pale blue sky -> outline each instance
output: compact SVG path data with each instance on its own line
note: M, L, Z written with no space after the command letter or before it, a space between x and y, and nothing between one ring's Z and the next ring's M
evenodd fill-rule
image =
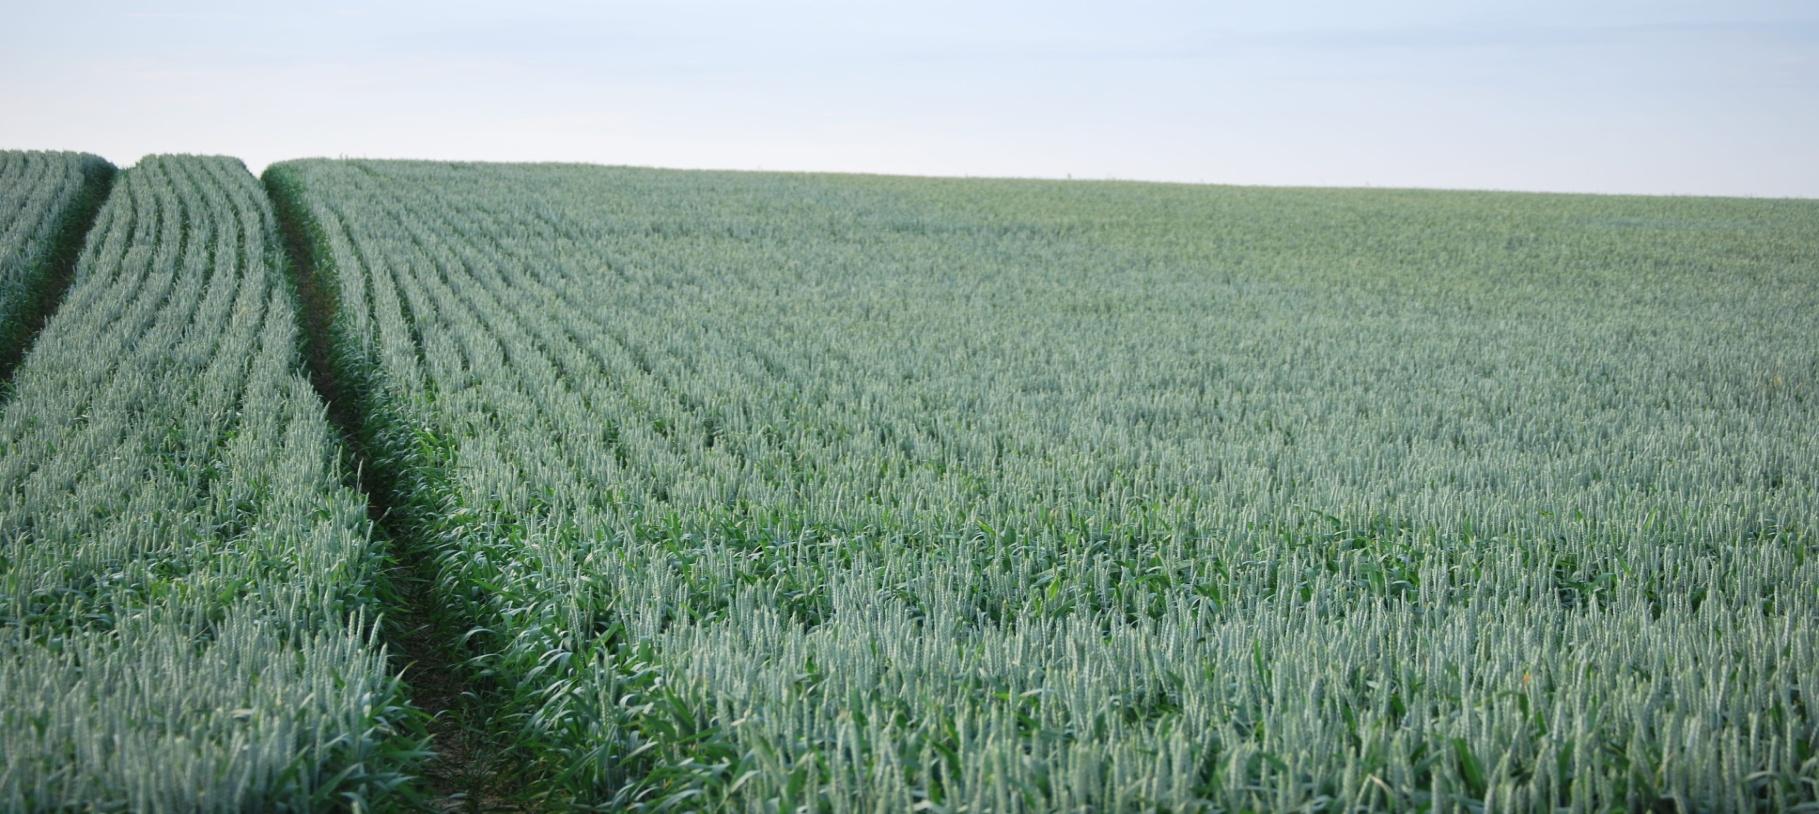
M716 2L492 3L10 2L0 1L0 147L82 148L126 165L147 152L214 152L241 156L256 170L272 160L313 155L505 160L562 160L659 166L1175 180L1254 184L1406 186L1819 197L1819 3L1814 0L1537 0L1494 2L949 2Z

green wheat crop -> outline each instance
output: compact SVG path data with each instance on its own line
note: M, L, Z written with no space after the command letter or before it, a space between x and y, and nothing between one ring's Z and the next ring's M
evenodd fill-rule
M99 217L68 296L16 373L15 388L0 414L0 790L0 810L234 811L363 808L403 781L400 764L414 756L398 684L373 636L372 585L380 562L360 497L342 484L335 444L316 396L299 374L296 312L281 272L271 208L256 180L234 159L155 157L126 172Z
M33 317L42 306L44 286L51 284L49 267L59 237L82 207L84 196L97 194L97 179L109 175L113 169L104 161L92 155L30 151L0 151L0 360L16 354L27 339Z
M1819 204L1778 202L692 173L573 167L306 161L275 166L266 183L304 218L335 302L336 373L360 395L366 445L417 541L438 558L442 600L472 623L476 665L499 685L516 742L578 803L747 811L1466 810L1791 810L1819 806L1819 333Z

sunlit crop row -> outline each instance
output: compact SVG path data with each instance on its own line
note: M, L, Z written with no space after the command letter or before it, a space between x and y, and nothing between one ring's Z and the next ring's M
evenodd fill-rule
M300 374L296 312L282 272L271 208L256 180L234 159L157 157L125 172L94 227L67 298L35 342L0 413L0 810L243 811L360 808L394 788L414 750L398 685L374 636L373 592L381 554L370 537L363 499L343 483L335 443L320 402Z
M278 165L266 178L308 221L319 271L333 284L339 373L359 395L369 449L417 539L439 558L443 599L472 625L476 662L507 692L507 723L560 787L584 801L759 811L1002 811L1398 809L1782 810L1819 801L1819 468L1819 206L1808 203L688 173L596 168L311 161Z

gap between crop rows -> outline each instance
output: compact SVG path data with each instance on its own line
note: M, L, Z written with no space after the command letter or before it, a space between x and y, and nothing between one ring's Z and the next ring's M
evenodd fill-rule
M261 178L274 208L287 259L286 272L296 289L308 377L327 407L328 417L342 439L348 471L358 479L355 485L366 497L374 531L385 543L393 562L380 593L389 609L383 627L386 643L400 668L413 704L428 715L432 755L422 772L424 791L433 809L443 811L511 810L526 807L529 797L521 767L511 757L511 749L491 727L497 718L486 682L469 667L464 642L471 624L455 617L437 596L438 567L428 544L396 503L398 475L374 460L368 394L361 391L360 378L337 360L334 285L316 259L318 234L295 181L270 168Z

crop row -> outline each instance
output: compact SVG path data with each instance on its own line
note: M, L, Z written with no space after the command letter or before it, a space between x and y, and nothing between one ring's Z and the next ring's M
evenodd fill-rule
M1284 810L1311 807L1782 809L1819 800L1818 660L1819 348L1813 344L1819 211L1799 203L944 181L312 160L274 166L266 184L306 230L332 304L336 373L358 398L366 445L415 541L438 560L442 601L471 623L477 664L504 689L507 723L560 787L585 802L757 810Z
M13 365L65 281L57 279L58 266L80 246L81 235L104 197L114 168L93 155L23 151L0 151L0 378Z
M362 808L397 788L418 749L414 722L375 636L375 593L382 561L357 491L344 486L337 448L316 396L299 374L296 309L284 278L271 208L256 180L232 158L152 157L122 174L88 238L67 297L19 368L0 416L0 795L0 810L230 811Z

